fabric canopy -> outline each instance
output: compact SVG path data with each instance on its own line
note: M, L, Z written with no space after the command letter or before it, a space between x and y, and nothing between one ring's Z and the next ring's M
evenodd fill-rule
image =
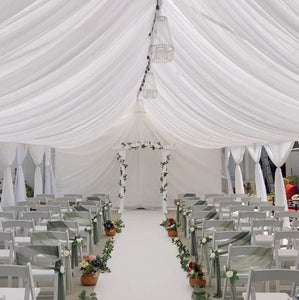
M0 141L46 145L57 148L73 148L85 145L104 137L109 130L123 125L127 115L133 112L136 96L145 71L150 40L148 36L153 23L156 0L133 1L129 0L79 0L65 1L29 0L0 1ZM204 148L217 148L228 146L250 145L254 143L261 145L298 139L299 133L299 50L299 2L291 0L241 0L237 1L199 0L163 0L162 13L167 16L175 50L174 59L171 63L151 65L157 82L158 98L145 103L145 110L150 120L167 132L171 132L177 139Z

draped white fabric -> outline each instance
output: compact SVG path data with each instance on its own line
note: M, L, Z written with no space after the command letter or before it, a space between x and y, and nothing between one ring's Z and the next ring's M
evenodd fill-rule
M62 148L72 148L87 144L103 136L110 129L121 124L124 116L133 111L136 95L144 74L149 43L148 34L151 30L156 1L152 0L135 1L129 0L71 0L42 1L25 0L21 1L5 1L0 3L0 141L47 145ZM168 64L151 65L157 81L158 96L156 101L147 101L146 112L157 125L181 140L204 148L219 148L225 146L248 145L255 143L264 144L297 139L299 130L298 108L299 76L299 5L297 1L243 0L238 1L164 0L162 8L168 18L175 50L174 60Z
M248 151L255 163L255 177L256 191L257 197L260 197L262 201L266 202L267 200L267 195L265 183L261 167L260 162L262 148L263 147L255 145L251 145L253 146L247 146Z
M43 182L40 165L42 163L45 151L45 147L44 146L30 145L29 147L29 151L31 155L35 165L34 184L34 196L38 195L43 193Z
M16 153L16 149L17 145L14 143L0 143L0 157L1 163L5 166L3 176L2 188L1 205L3 207L15 205L15 200L13 188L13 184L11 170L11 166L15 159Z
M225 154L224 161L225 173L227 182L228 194L228 195L232 195L233 193L232 183L230 173L228 168L229 164L229 161L231 153L230 149L226 148L225 147L225 151L224 156Z
M45 151L45 193L48 194L55 194L56 189L55 186L55 178L53 169L52 158L52 151L50 147L47 147Z
M23 144L18 144L17 147L16 152L17 168L15 182L15 201L17 202L26 201L27 198L26 195L25 179L22 165L25 158L27 154L27 149L28 149L27 145Z
M233 158L236 164L235 171L235 193L238 194L244 194L244 189L242 173L241 171L240 164L242 162L244 155L245 151L245 147L232 147L230 150Z
M286 142L284 143L270 144L265 146L265 148L270 158L276 167L277 167L275 173L275 193L276 205L283 206L284 206L286 211L288 208L286 196L284 183L282 174L281 170L281 166L286 162L287 158L288 157L293 146L293 142Z

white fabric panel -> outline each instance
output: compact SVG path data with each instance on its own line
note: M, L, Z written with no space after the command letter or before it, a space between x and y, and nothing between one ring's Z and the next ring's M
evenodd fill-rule
M34 196L38 195L43 193L43 182L40 165L42 163L45 151L45 146L29 145L29 151L33 160L35 165L34 184Z
M260 162L262 148L263 147L255 145L251 145L253 146L247 146L248 151L255 163L255 180L257 197L260 197L265 203L267 200L267 195L265 183L261 167Z
M114 136L119 134L118 142L141 141L160 141L164 144L172 144L175 140L174 150L170 150L171 159L168 165L168 195L167 206L174 207L173 200L180 192L193 192L200 195L209 192L221 192L221 150L204 150L176 140L168 134L166 138L157 132L156 126L147 120L146 114L138 112L126 120L124 126L111 131L101 139L97 140L86 146L74 149L56 149L56 170L57 194L61 194L73 192L87 195L100 192L109 193L115 207L119 206L118 192L119 188L119 163L116 159L116 150L112 150ZM128 165L127 189L128 193L124 201L124 207L138 207L140 199L147 199L141 204L150 207L161 207L160 181L161 165L161 150L140 149L127 151ZM132 172L136 172L138 163L143 174L140 179L142 198L138 198L135 184L137 179Z
M28 149L27 145L23 144L18 144L17 146L16 153L17 169L15 181L15 201L17 202L26 201L27 198L26 195L25 178L22 165L27 154L27 149Z
M52 162L52 151L50 147L47 147L45 151L45 193L48 194L55 194L55 179Z
M286 142L284 143L270 144L265 146L265 148L271 160L277 168L276 167L275 176L275 193L276 205L283 206L284 206L286 211L288 208L286 196L284 183L281 170L281 166L285 163L289 155L294 143L292 142Z
M245 147L232 147L230 150L231 153L234 160L236 164L235 171L235 193L238 194L244 194L244 188L242 174L240 166L241 161L242 162L244 155L245 151Z
M10 165L11 166L15 159L16 153L16 149L17 145L14 143L0 143L0 158L1 162L4 166L3 178L2 187L1 206L4 207L8 206L15 205L15 199L14 195L12 178L11 169Z
M232 183L230 173L228 168L229 162L230 157L231 153L230 149L226 148L225 149L225 157L224 161L225 159L224 165L225 163L225 173L227 182L228 194L228 195L232 195L233 193Z

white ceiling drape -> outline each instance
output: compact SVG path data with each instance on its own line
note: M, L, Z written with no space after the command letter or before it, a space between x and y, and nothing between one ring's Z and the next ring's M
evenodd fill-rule
M147 62L149 42L148 34L151 30L156 0L107 0L37 1L29 0L0 2L0 141L46 145L58 148L73 148L88 144L104 135L111 129L121 125L126 115L132 113ZM145 108L148 118L164 130L171 133L179 140L204 148L274 143L298 139L299 133L299 17L299 5L297 1L247 0L234 1L174 0L163 0L162 10L168 18L175 49L174 61L167 64L151 64L157 82L158 96L155 101L147 101Z

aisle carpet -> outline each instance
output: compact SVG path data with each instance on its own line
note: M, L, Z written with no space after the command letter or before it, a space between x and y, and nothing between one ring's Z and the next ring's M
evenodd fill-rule
M115 247L109 265L112 272L100 275L95 291L99 299L106 300L160 300L164 299L179 300L187 300L191 299L192 290L189 285L185 272L181 269L177 257L177 249L171 242L164 228L159 225L165 218L161 211L136 211L125 211L122 217L126 227L121 234L116 236Z

